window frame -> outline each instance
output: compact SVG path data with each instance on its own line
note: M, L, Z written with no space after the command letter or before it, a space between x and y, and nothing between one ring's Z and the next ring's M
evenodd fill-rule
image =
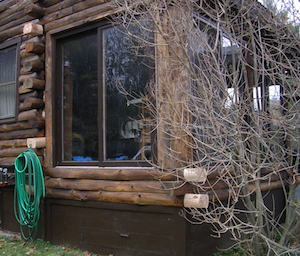
M105 126L104 114L106 101L105 94L106 89L102 78L103 74L103 62L102 39L102 30L113 27L113 24L107 20L104 20L93 24L68 31L63 31L57 34L52 35L53 51L55 57L55 61L53 61L53 67L55 71L52 75L54 76L54 84L53 88L54 102L52 123L53 127L53 143L54 149L53 162L55 166L73 166L116 167L126 166L131 167L148 167L152 166L149 160L123 160L119 161L115 160L104 160L104 146L105 140L104 135L105 129L104 124ZM62 112L63 96L63 85L62 87L63 79L63 71L61 67L62 63L62 49L63 43L73 38L77 38L79 36L84 36L93 33L97 33L97 48L100 50L97 57L98 91L97 93L98 97L97 101L98 105L97 109L98 111L98 153L99 159L95 161L63 161L63 116ZM151 132L151 150L152 158L151 162L156 162L156 145L154 145L156 136L156 132ZM149 69L150 77L155 77L155 67Z
M20 50L21 38L19 37L2 43L0 45L0 52L1 52L6 49L16 49L16 54L15 56L16 60L15 64L16 68L15 73L15 83L14 81L15 87L15 107L14 116L9 117L5 118L6 117L0 117L0 124L8 123L12 123L17 121L17 119L19 111L19 94L18 92L19 84L18 80L20 72Z

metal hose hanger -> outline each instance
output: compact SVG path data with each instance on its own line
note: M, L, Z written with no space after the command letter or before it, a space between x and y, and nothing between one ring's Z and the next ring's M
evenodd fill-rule
M20 225L21 232L22 238L26 241L30 240L34 241L36 238L38 223L40 215L40 206L41 196L45 197L45 188L42 167L38 158L34 151L30 148L22 153L16 158L15 163L15 181L14 204L14 210L15 216ZM26 234L24 229L26 227L28 228Z

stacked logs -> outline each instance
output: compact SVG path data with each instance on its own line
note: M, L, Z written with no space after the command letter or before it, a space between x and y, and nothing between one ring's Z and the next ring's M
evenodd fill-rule
M22 37L22 43L20 47L20 54L21 64L20 75L18 81L20 85L18 92L19 92L19 113L15 123L0 125L0 165L9 165L13 164L15 159L19 154L27 149L27 138L38 137L44 137L44 132L45 122L43 116L44 101L43 96L45 84L45 64L44 66L45 52L44 36L33 36L27 35ZM44 149L34 149L37 155L40 156L41 161L44 154Z

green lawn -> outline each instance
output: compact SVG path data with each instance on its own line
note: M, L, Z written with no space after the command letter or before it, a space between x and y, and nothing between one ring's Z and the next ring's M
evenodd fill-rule
M33 242L25 242L15 235L16 236L7 236L9 237L4 236L0 237L0 255L19 256L29 255L32 256L42 255L49 256L55 256L59 255L66 256L77 256L81 255L88 256L96 256L96 254L89 253L88 251L82 251L72 246L58 245L52 245L48 242L43 241L41 240L37 240Z

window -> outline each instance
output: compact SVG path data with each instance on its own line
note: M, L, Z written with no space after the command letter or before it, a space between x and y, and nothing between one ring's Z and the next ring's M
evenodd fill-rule
M145 88L151 78L150 60L145 55L145 49L139 47L136 41L126 33L124 29L103 25L83 32L57 39L57 51L59 58L58 65L60 75L58 79L59 88L57 100L58 117L57 144L59 149L57 159L59 163L64 164L94 165L98 163L103 166L115 166L127 164L132 165L134 161L142 164L151 159L151 133L146 131L145 121L142 117L145 111L143 104L146 96ZM134 26L129 28L133 34L139 33Z
M18 47L17 40L16 40L0 45L0 123L6 122L15 121L16 113L16 96L17 76L18 58L17 60L18 52Z

